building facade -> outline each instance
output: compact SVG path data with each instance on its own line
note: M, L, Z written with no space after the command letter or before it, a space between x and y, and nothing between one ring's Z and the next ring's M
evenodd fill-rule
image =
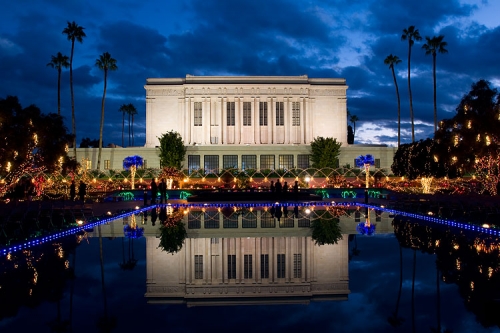
M158 153L159 137L172 130L180 134L187 148L187 152L183 165L189 171L202 169L208 173L228 168L263 170L305 168L310 167L310 142L317 137L334 138L342 144L339 165L353 167L355 158L360 155L373 154L376 162L375 167L390 170L395 149L384 145L347 145L347 121L346 92L348 88L344 79L334 78L310 78L306 75L298 76L196 76L188 75L184 78L148 78L145 86L146 94L146 147L114 148L103 149L102 165L107 169L122 169L123 158L132 155L141 155L147 162L147 167L160 168ZM77 160L87 159L91 169L97 166L97 149L77 149Z
M171 130L178 132L187 146L198 145L202 146L241 145L308 145L316 136L332 137L345 144L347 138L346 105L346 94L347 86L344 79L313 79L306 76L274 77L195 76L188 75L184 78L149 78L145 86L146 92L146 147L159 146L158 138L164 133Z

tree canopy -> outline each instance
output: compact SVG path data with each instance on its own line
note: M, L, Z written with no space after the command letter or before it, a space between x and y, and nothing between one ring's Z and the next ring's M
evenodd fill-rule
M169 131L169 132L162 134L162 136L158 138L160 142L159 153L161 167L173 167L178 169L182 169L182 163L184 160L187 149L184 145L181 135L177 132L173 131Z
M342 143L336 141L336 139L330 138L317 137L310 143L311 151L311 160L313 168L334 168L338 167L338 158L340 154L340 148Z
M472 85L470 92L464 96L456 109L456 113L453 118L442 120L439 124L439 128L435 135L436 142L443 147L440 159L444 159L455 166L462 174L474 171L474 165L479 158L496 152L500 146L499 142L500 124L500 98L496 89L492 89L487 81L481 80Z
M55 113L43 114L39 108L33 105L23 108L16 96L9 96L4 99L0 99L0 132L2 136L0 143L0 176L9 180L14 179L30 169L53 171L60 168L68 145L74 137L69 134L63 123L63 118Z

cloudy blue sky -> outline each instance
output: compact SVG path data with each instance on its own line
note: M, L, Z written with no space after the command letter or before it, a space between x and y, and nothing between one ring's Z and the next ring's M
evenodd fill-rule
M61 32L70 20L85 28L86 38L75 45L74 72L77 143L83 137L98 138L103 75L94 65L100 54L107 51L117 60L118 70L109 74L104 136L104 142L121 144L122 119L118 109L123 103L134 103L139 113L135 120L136 146L145 143L145 81L151 77L183 77L187 75L308 75L312 77L343 77L348 83L348 109L361 120L356 124L356 143L384 143L393 146L397 141L397 108L396 95L391 72L383 61L388 54L398 55L403 61L397 67L397 78L401 94L402 142L409 142L411 138L407 81L407 65L408 43L401 41L402 29L414 24L423 38L444 34L449 53L437 56L438 119L450 118L462 96L468 92L472 83L480 79L487 79L495 88L500 86L499 56L500 52L500 0L422 0L418 1L370 0L357 1L341 0L255 0L249 1L221 0L151 1L121 0L94 1L25 0L4 2L0 14L0 99L10 95L18 96L24 107L35 103L44 113L57 112L57 71L45 66L58 51L70 56L71 44ZM432 136L433 107L432 92L432 58L421 49L423 42L417 42L412 50L411 76L417 140ZM71 108L69 85L69 72L65 70L62 80L62 114L70 128Z

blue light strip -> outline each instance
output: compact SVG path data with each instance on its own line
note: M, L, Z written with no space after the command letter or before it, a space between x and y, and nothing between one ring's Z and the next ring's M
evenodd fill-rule
M191 204L178 203L156 204L139 209L107 217L103 219L47 236L43 236L4 247L0 247L0 254L5 255L11 252L19 251L67 236L99 225L108 223L114 220L136 214L145 212L155 208L162 208L171 207L175 209L180 208L188 209L199 208L231 208L235 207L240 208L258 208L269 207L275 205L290 207L299 206L338 207L361 207L378 210L391 213L398 215L422 220L447 226L496 236L500 236L500 230L496 229L488 228L468 223L459 222L433 217L400 211L379 206L375 206L356 202L342 202L340 203L320 201L304 202L286 202L282 203L276 201L274 202L248 203L189 203Z
M14 252L23 250L46 243L67 236L71 235L84 230L92 228L99 225L108 223L114 220L143 212L149 210L155 206L149 206L144 208L115 215L104 218L94 222L88 223L84 225L72 228L50 235L42 236L38 237L11 245L7 246L0 247L0 255L6 255Z

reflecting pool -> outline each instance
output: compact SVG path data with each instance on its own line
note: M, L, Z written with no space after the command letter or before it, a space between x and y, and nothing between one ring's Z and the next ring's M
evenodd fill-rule
M146 329L191 332L207 332L228 330L274 332L289 331L382 332L430 332L438 329L456 332L500 332L500 284L499 243L496 236L394 215L390 212L354 207L342 209L302 206L285 208L278 205L266 207L178 208L166 207L124 216L98 226L93 226L43 244L1 256L2 274L0 278L0 332L93 332L98 331L135 332ZM187 236L177 252L169 253L159 246L162 238L161 226L180 222L185 223ZM318 219L338 224L342 236L333 244L318 245L312 234L312 226Z

